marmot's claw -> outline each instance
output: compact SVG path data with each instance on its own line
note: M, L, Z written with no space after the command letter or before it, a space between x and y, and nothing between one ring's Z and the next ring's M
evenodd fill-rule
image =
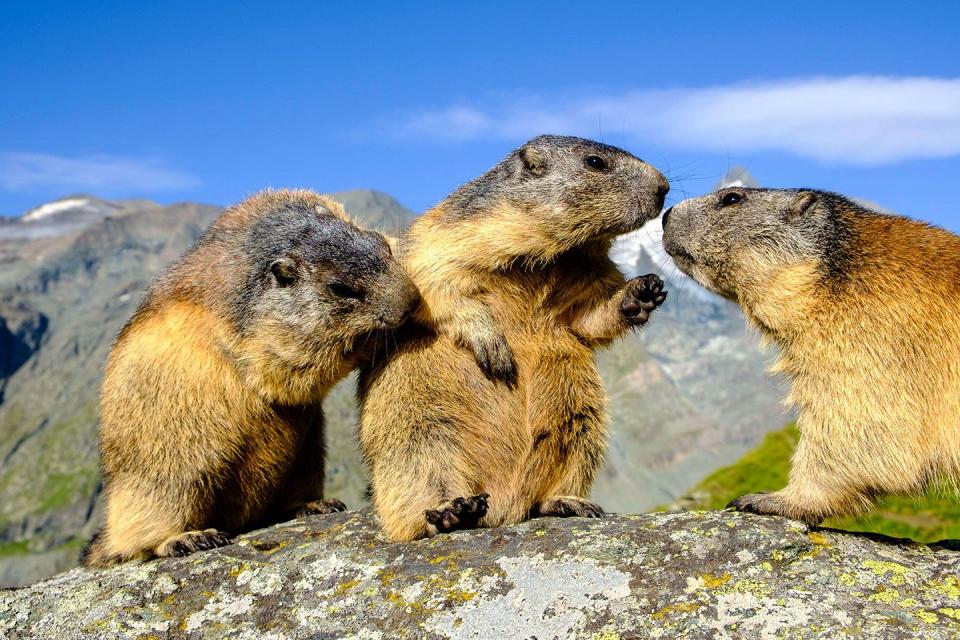
M297 513L298 518L311 515L321 515L345 511L347 508L343 502L334 498L326 498L306 503Z
M483 371L487 377L494 381L502 381L512 388L517 382L517 373L515 361L510 346L503 337L500 336L494 339L474 339L471 344L477 364Z
M480 519L487 514L489 495L485 493L468 497L459 497L455 499L438 509L425 511L425 517L428 523L434 526L439 534L456 530L476 528Z
M621 312L629 324L636 325L642 325L648 321L650 313L662 304L667 296L667 292L663 290L664 283L660 277L655 274L649 274L632 279L627 285L621 304Z
M191 531L185 532L173 539L169 540L164 544L164 549L157 555L172 557L182 557L200 551L212 549L230 544L231 540L229 535L219 530L210 528L200 531Z
M776 509L777 499L768 492L759 492L761 493L747 494L735 499L728 504L725 508L747 513L752 513L760 515L781 515L778 509Z
M817 526L823 521L824 515L810 510L801 508L786 501L776 492L762 492L742 496L732 501L727 505L727 509L733 509L742 512L768 516L781 516L802 522L809 526Z

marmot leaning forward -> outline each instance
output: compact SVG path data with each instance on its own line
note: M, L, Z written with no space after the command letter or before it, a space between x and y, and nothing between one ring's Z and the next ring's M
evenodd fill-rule
M323 499L324 437L321 401L327 391L353 368L365 334L402 324L419 297L380 235L357 228L346 217L339 204L307 191L264 192L223 213L191 251L152 285L136 313L120 333L108 360L102 393L100 442L106 494L106 524L85 552L84 565L103 566L128 559L181 555L227 543L227 532L237 532L266 521L307 513L324 513L345 508L338 500Z
M415 325L409 328L395 355L361 371L361 447L371 472L374 505L390 538L404 540L459 528L511 524L535 515L600 515L603 510L586 498L606 449L605 393L595 365L592 348L609 343L632 327L643 324L665 297L660 279L651 274L627 282L607 256L613 238L659 215L669 183L656 169L621 149L579 138L542 136L528 142L483 176L462 187L416 221L401 242L401 260L424 297Z
M706 287L740 304L749 320L782 349L775 369L793 379L788 401L799 409L800 442L793 457L788 486L774 493L745 495L730 505L747 512L783 515L815 525L827 517L862 512L879 495L918 493L932 481L943 480L955 486L960 479L960 238L945 231L901 217L872 212L838 195L817 191L731 188L680 203L663 215L664 246L679 267Z

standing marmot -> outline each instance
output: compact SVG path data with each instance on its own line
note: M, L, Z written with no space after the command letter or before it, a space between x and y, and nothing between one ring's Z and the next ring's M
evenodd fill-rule
M308 191L263 192L224 212L193 249L152 285L136 313L119 335L108 360L102 393L100 442L107 503L105 526L85 552L84 565L102 566L134 558L181 555L227 543L228 535L271 519L344 509L338 500L323 499L324 437L321 401L327 391L354 367L362 338L376 330L396 327L408 316L419 297L380 235L354 227L337 203Z
M807 190L730 189L682 202L663 215L664 246L679 267L709 289L738 302L748 318L782 349L775 369L793 379L788 401L798 407L801 437L792 462L788 487L774 493L746 495L731 504L742 511L782 515L814 524L827 517L864 511L878 495L917 493L933 480L960 480L960 237L919 222L869 211L838 195Z
M660 212L669 183L656 169L621 149L579 138L544 136L529 141L484 175L462 187L416 221L402 241L401 260L424 297L416 324L408 329L394 357L361 371L361 447L371 472L374 503L389 537L402 540L472 526L494 526L521 521L532 515L600 515L602 510L586 498L607 446L605 393L595 365L592 348L609 343L633 326L643 324L665 297L660 279L652 274L626 282L607 255L614 236L637 228Z

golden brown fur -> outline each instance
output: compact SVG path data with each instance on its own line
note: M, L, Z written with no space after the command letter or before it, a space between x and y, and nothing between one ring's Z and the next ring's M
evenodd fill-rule
M575 138L538 138L516 151L491 172L466 186L420 218L402 241L402 260L423 295L418 324L409 328L395 355L362 371L360 443L371 472L374 503L387 534L393 539L406 540L459 528L511 524L535 515L599 515L603 511L586 498L607 446L605 395L592 352L644 321L665 296L655 275L627 282L607 256L612 238L659 214L667 182L655 169L619 149ZM618 172L593 173L584 168L584 155L602 154Z
M872 213L837 195L809 191L736 190L744 199L732 206L717 207L725 191L677 205L665 223L665 244L682 268L709 287L740 303L750 321L782 349L774 369L787 375L793 383L787 402L798 408L801 439L793 457L788 487L774 493L743 496L733 504L743 510L783 515L815 524L828 517L862 512L881 494L917 494L934 481L955 486L960 475L960 238L945 231L901 217ZM711 254L727 258L722 274L716 267Z
M106 523L84 555L87 566L103 566L124 560L184 554L227 543L228 534L271 520L342 509L340 501L324 498L324 443L322 397L356 365L355 339L367 332L399 324L408 314L415 292L381 237L354 227L336 202L306 191L263 192L228 210L210 228L195 248L152 286L137 312L120 334L109 357L102 392L100 437L106 496ZM341 297L328 288L331 281L367 292L363 301Z

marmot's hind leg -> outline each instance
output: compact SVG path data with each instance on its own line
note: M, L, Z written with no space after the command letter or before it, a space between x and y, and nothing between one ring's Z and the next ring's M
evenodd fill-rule
M477 528L480 520L487 514L489 495L485 493L468 497L458 497L435 509L424 511L425 518L428 524L428 534L443 533L460 530Z
M555 496L544 501L535 509L534 517L577 517L598 518L603 516L605 512L601 506L587 499L574 496Z
M210 529L189 531L177 534L168 538L155 549L154 554L159 557L177 557L189 555L198 551L207 550L228 545L231 541L231 537L227 534L216 529Z
M345 511L347 508L343 502L334 498L326 498L308 502L295 511L295 517L303 517L313 515L322 515Z
M81 551L80 562L82 566L89 568L106 568L120 563L131 558L126 557L109 551L104 529L102 528L94 534L94 535ZM149 554L142 554L141 557L146 558Z

